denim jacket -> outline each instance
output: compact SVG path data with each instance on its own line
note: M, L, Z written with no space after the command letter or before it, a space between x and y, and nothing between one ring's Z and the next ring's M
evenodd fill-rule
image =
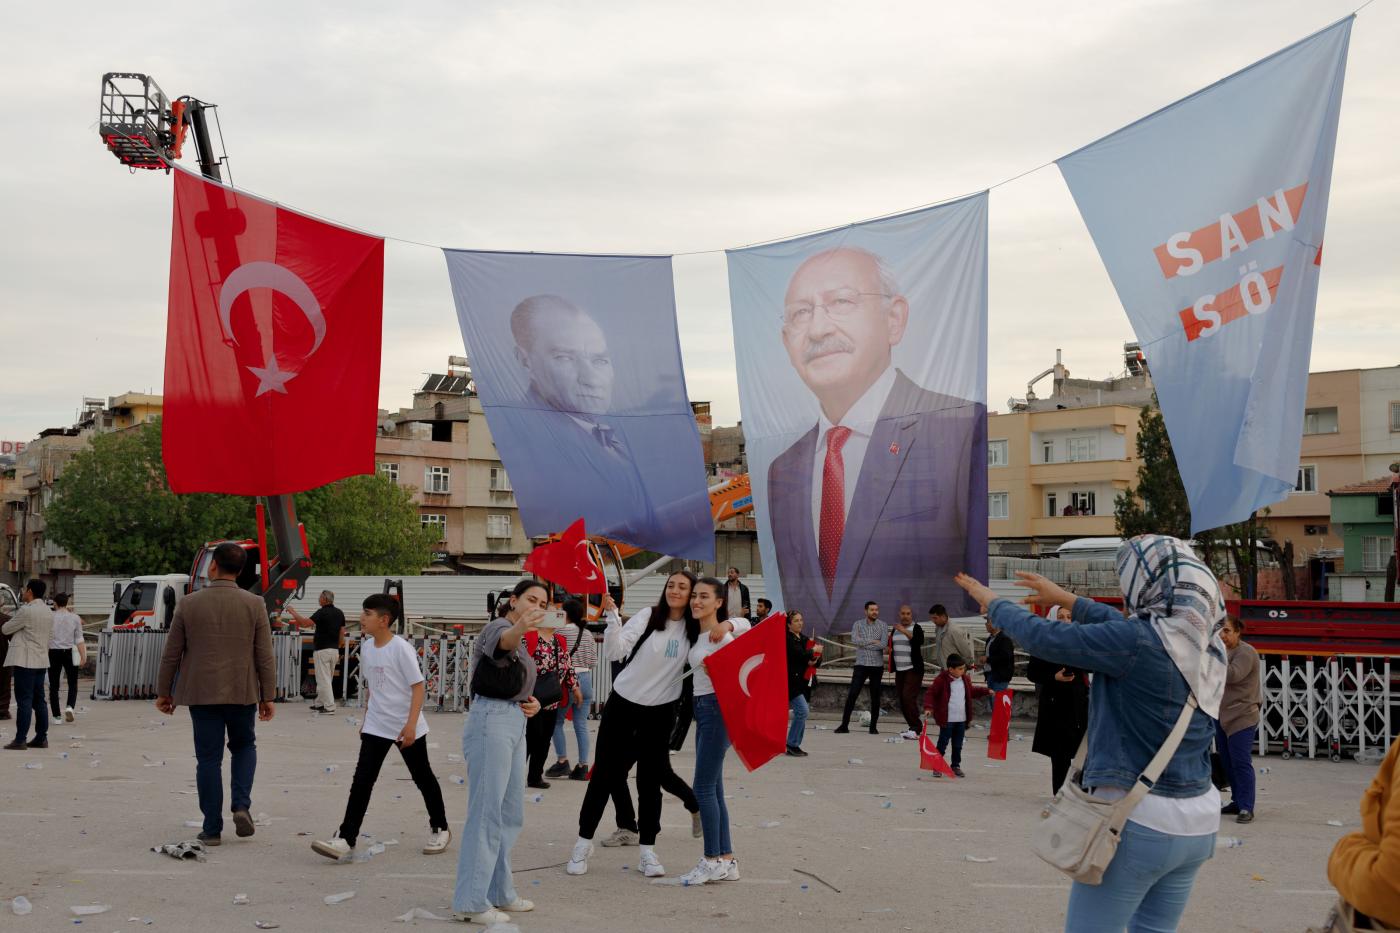
M1130 788L1170 734L1190 691L1147 619L1123 617L1119 609L1081 597L1076 600L1071 617L1074 624L1049 621L1006 599L996 599L989 607L990 620L1029 653L1044 660L1095 672L1091 690L1084 786ZM1214 732L1214 719L1197 709L1179 746L1150 792L1164 797L1187 798L1206 793L1210 785L1210 747Z

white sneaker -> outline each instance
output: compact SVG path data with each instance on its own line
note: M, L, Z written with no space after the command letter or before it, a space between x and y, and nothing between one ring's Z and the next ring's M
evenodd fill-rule
M510 915L495 909L491 909L475 914L464 912L453 912L453 919L458 922L481 924L487 926L509 923Z
M75 719L73 708L69 706L65 708L63 713L65 722L72 723Z
M919 739L919 734L910 729L907 729L901 733L901 738L908 740Z
M452 835L450 829L443 829L432 832L427 843L422 850L423 854L433 855L442 853L447 849L451 841Z
M508 905L499 905L495 910L502 911L508 911L512 913L520 913L532 911L535 906L533 902L529 900L518 897Z
M337 860L350 856L353 851L352 847L343 839L337 836L325 841L317 840L312 843L312 850L326 857Z
M655 852L648 848L644 848L641 852L638 869L646 877L662 877L666 873Z
M602 841L601 846L606 847L635 846L639 844L639 838L638 833L628 830L618 828L610 836Z
M712 881L718 880L727 873L727 867L720 860L712 860L702 857L695 868L681 877L681 884L685 886L693 886L702 885Z
M578 840L574 847L571 859L566 867L566 872L570 875L580 876L586 874L588 867L588 859L594 850L592 842L588 840Z
M737 860L737 858L726 861L721 860L721 864L725 870L723 874L713 880L720 881L736 881L740 880L740 875Z

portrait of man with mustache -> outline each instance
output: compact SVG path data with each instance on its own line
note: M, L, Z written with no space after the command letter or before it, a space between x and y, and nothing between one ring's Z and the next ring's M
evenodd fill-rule
M782 338L790 364L821 406L817 423L771 463L767 475L769 511L785 607L802 608L807 624L818 632L846 629L869 599L888 605L966 604L950 580L959 567L986 564L986 512L969 513L969 503L986 502L986 405L924 389L895 367L891 352L904 339L912 310L892 271L878 255L860 248L844 247L819 252L803 260L789 280L782 311Z

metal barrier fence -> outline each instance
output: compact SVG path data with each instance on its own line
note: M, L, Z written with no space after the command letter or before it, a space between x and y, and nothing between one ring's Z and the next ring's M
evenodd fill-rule
M1347 753L1361 760L1384 755L1400 726L1400 694L1392 686L1392 658L1371 656L1315 657L1283 657L1267 656L1263 659L1261 720L1257 741L1260 755L1273 751L1285 758L1304 755L1311 759L1323 755L1337 762Z
M440 712L464 712L469 705L470 695L467 680L471 650L475 636L407 637L416 651L425 682L424 708ZM342 650L339 677L343 704L363 707L365 694L364 679L360 661L361 638L347 638ZM611 664L600 656L593 668L593 716L598 715L611 690Z
M93 697L100 700L155 699L160 664L169 632L138 630L102 631L97 637L96 671ZM301 635L297 634L275 634L271 637L276 670L276 699L283 700L300 696Z

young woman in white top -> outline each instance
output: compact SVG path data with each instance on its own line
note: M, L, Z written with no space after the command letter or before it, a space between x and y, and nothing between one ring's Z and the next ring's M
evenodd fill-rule
M730 743L712 683L704 666L707 657L751 628L749 621L739 616L722 622L717 616L725 608L724 585L717 578L707 577L697 581L691 596L690 609L699 626L701 636L690 649L688 660L694 673L694 719L696 727L696 762L693 788L699 804L705 851L697 866L681 878L684 884L690 885L739 880L739 869L734 855L722 778L725 755Z
M686 570L670 574L658 605L644 609L623 624L615 612L609 614L603 642L604 659L629 662L615 680L598 731L593 770L580 811L579 836L566 871L572 875L585 875L593 848L592 840L610 795L635 761L637 766L640 856L638 869L649 878L666 873L653 848L660 825L662 783L670 769L668 742L682 689L681 678L690 648L699 637L700 628L690 612L690 599L696 576Z

